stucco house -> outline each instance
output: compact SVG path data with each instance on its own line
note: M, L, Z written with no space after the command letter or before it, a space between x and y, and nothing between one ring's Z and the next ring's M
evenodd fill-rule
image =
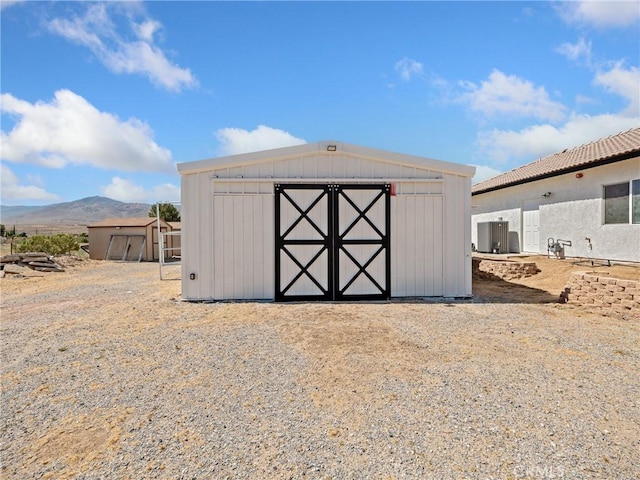
M508 224L508 245L502 252L528 252L538 254L556 253L548 245L560 245L564 247L564 254L568 257L640 262L640 128L635 128L580 146L564 150L474 185L472 189L472 240L476 246L483 242L487 224L498 226Z

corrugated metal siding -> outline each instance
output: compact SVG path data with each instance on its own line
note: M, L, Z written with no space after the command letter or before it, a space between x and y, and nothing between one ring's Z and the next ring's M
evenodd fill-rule
M211 299L213 290L213 250L211 244L213 237L211 186L210 174L205 173L182 176L181 188L182 202L181 220L183 224L182 253L182 296L186 299L200 300ZM196 280L189 279L192 273L196 275Z
M391 294L396 297L409 296L440 296L444 294L443 273L444 269L443 244L443 197L439 195L399 195L391 198L391 253L392 257Z
M444 295L449 296L462 296L471 294L470 276L471 272L470 211L470 196L463 193L470 190L470 179L446 174L444 188L447 193L444 211L444 236L446 240L444 246L445 270ZM469 282L464 280L468 272Z
M274 295L274 232L273 195L213 195L213 202L213 268L214 274L213 299L272 299Z
M319 155L256 164L214 169L210 171L182 175L183 228L182 249L183 274L182 293L184 299L273 299L275 289L275 268L274 183L268 179L289 179L293 182L343 183L380 178L380 183L386 183L386 178L431 179L435 181L398 182L395 186L396 195L391 198L391 295L396 297L407 296L465 296L471 294L470 178L416 167L363 159ZM290 278L300 270L282 260L283 279ZM301 283L297 288L318 291L309 279L308 285ZM283 215L291 222L299 214L293 210ZM366 287L356 282L353 286L354 292ZM324 269L327 262L317 262L316 269ZM339 263L346 269L353 267L347 261ZM197 281L189 280L189 273L197 274ZM323 272L317 271L317 278L324 278ZM345 271L341 278L349 277L349 271Z
M256 182L251 180L258 178L264 179L275 178L288 179L306 182L327 179L357 182L359 178L366 179L379 179L380 183L385 183L387 178L401 178L434 179L434 183L424 182L398 185L398 193L442 193L442 184L437 181L443 178L442 173L425 169L392 164L365 159L345 158L341 156L334 156L330 158L313 156L299 159L294 159L251 165L217 169L209 173L214 178L213 187L213 193L272 193L273 184L269 182ZM232 179L234 182L224 182L225 178ZM246 182L240 180L244 178Z

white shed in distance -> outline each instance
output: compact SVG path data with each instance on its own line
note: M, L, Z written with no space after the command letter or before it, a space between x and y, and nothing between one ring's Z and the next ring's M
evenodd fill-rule
M323 142L178 164L182 194L182 297L186 300L264 299L282 301L389 299L393 297L471 297L471 252L470 191L474 167L352 145L334 141Z

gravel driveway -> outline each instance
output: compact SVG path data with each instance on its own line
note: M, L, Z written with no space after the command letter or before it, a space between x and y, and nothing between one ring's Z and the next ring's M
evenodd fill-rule
M189 303L179 301L179 281L159 281L157 264L129 264L88 261L63 273L0 279L2 291L1 410L1 479L53 478L282 479L520 479L637 479L640 468L640 323L585 313L570 305L525 303L483 303L482 297L470 301L337 304Z

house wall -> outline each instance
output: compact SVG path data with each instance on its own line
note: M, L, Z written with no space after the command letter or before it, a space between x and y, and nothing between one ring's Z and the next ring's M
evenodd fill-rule
M576 178L576 172L472 196L472 241L477 244L477 222L496 221L500 217L509 222L510 231L517 233L520 249L523 244L523 208L539 208L540 230L538 253L547 254L547 238L568 240L572 245L565 247L565 256L598 258L611 260L640 262L640 225L626 224L604 225L604 212L603 186L640 178L640 158L636 158L583 170L583 178ZM548 199L541 196L547 192L552 192Z
M397 182L391 201L391 269L391 295L395 297L408 296L471 296L471 278L470 177L440 172L417 167L387 163L361 158L345 158L340 154L328 157L321 155L182 174L182 297L191 300L220 299L273 299L275 295L275 275L274 182L268 178L286 179L290 182L315 183L357 183L359 178L366 179L379 178L379 183L386 183L385 179L411 178L429 180L417 182ZM253 181L257 177L268 181Z

